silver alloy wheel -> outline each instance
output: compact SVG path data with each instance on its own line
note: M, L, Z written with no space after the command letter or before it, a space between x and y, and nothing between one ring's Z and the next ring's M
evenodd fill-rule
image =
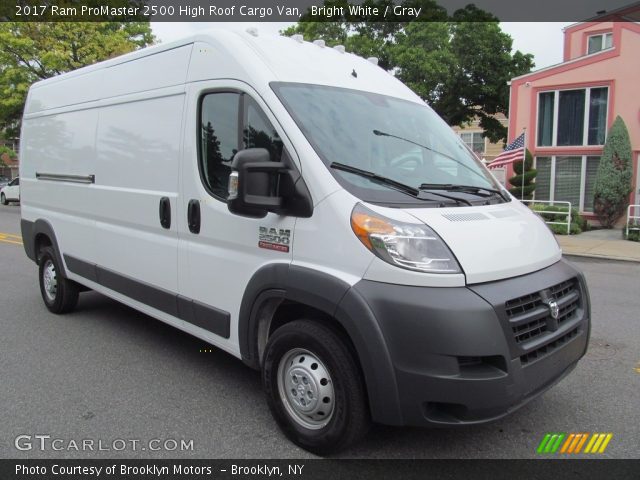
M290 416L297 424L309 429L316 430L325 427L331 419L334 411L335 397L333 383L328 370L316 355L305 349L296 348L287 352L281 359L278 366L277 380L280 397L282 402Z
M51 302L55 301L56 296L57 292L57 279L56 270L53 263L50 259L45 262L42 273L43 277L44 291L47 298Z

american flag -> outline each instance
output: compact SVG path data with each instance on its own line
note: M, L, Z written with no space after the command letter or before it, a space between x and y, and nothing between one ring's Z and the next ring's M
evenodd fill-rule
M491 162L488 166L491 170L493 168L503 167L516 161L524 159L524 149L525 133L523 132L520 136L515 139L511 144L507 145L502 153Z

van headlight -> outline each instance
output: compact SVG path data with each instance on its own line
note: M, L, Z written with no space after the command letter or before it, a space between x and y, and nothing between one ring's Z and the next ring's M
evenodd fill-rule
M427 225L400 222L387 218L368 209L361 204L357 204L354 208L351 215L351 225L355 234L364 245L377 256L388 263L410 270L432 273L461 273L460 266L451 251L440 237Z

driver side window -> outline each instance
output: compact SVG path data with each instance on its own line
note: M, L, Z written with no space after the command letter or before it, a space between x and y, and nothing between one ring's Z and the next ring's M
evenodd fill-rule
M210 193L221 200L228 198L228 183L234 156L239 150L247 148L264 148L268 150L272 161L280 161L283 153L283 144L278 134L258 105L249 95L237 92L215 92L204 95L201 100L200 116L198 129L200 146L199 157L199 167L204 185Z

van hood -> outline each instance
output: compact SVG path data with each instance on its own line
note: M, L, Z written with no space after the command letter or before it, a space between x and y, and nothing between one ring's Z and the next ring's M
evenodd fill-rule
M544 268L560 260L562 253L558 244L550 230L539 217L516 199L509 203L489 206L448 208L408 209L406 211L435 230L447 244L457 259L465 275L468 284L487 282L527 274Z

